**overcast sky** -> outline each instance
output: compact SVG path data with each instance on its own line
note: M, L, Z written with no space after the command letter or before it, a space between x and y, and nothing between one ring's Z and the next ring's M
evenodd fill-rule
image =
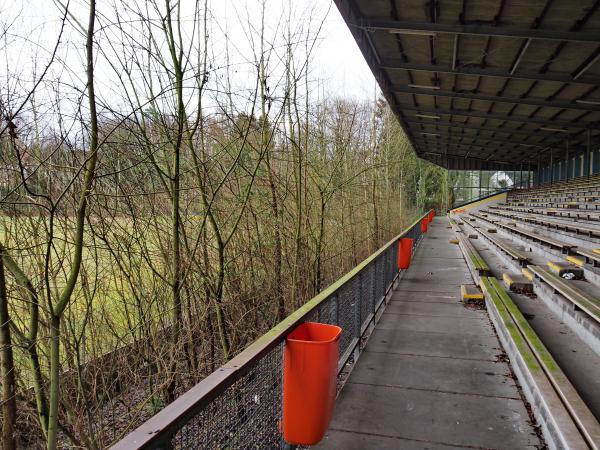
M285 4L291 2L299 15L294 18L301 21L304 16L299 16L309 10L313 13L315 23L324 19L325 21L315 53L313 66L317 67L311 72L316 76L328 82L338 95L344 97L373 98L376 86L376 82L353 37L332 0L266 0L267 9L269 13L267 17L267 27L274 28ZM259 0L213 0L212 4L215 12L219 16L218 20L222 23L225 17L230 27L230 33L234 36L243 36L239 28L235 26L235 11L239 11L245 8L258 10Z
M323 22L323 27L319 34L318 44L314 50L311 74L330 88L334 94L343 97L352 97L364 99L373 99L378 89L374 78L353 37L332 0L266 0L267 14L266 27L275 33L287 5L292 4L296 14L291 18L298 26L307 21L307 14L312 14L313 27ZM260 11L259 0L212 0L211 9L219 24L227 24L229 34L236 42L244 40L244 30L239 26L240 16L248 11L255 13L256 23Z
M331 0L320 0L324 3L331 4L331 8L327 17L321 42L317 52L316 59L322 68L323 76L331 80L334 87L338 89L341 96L351 96L372 99L376 88L376 83L373 75L363 57L353 37L336 7ZM299 0L308 2L307 0Z
M307 19L307 14L312 15L312 27L323 23L311 68L311 76L318 79L330 90L329 94L366 99L372 99L375 94L375 81L342 17L331 0L266 0L266 28L276 34L281 26L280 22L287 6L292 5L294 12L292 20L300 28ZM87 24L87 0L0 0L0 16L4 16L2 22L10 22L13 15L17 20L10 32L10 37L19 36L7 41L9 45L0 46L4 53L7 65L0 64L0 75L6 75L5 70L20 72L23 80L27 78L26 74L31 71L29 66L35 55L43 64L44 56L48 57L59 28L61 15L57 2L69 3L73 16L83 25ZM218 34L226 32L241 58L248 54L248 31L243 24L245 17L250 16L255 22L260 16L260 0L208 0L210 12L213 16L212 45L217 49L220 41ZM83 66L83 53L84 39L72 22L62 39L70 41L68 49L60 56L69 61L70 66ZM97 0L97 10L105 17L119 0ZM184 9L193 6L194 0L181 0L183 7L182 21L184 28L192 26L191 14L187 16ZM79 70L69 76L75 79ZM110 76L106 77L105 82L110 82Z

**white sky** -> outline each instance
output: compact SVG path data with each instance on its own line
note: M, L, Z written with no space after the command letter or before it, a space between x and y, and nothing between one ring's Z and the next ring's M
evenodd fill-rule
M347 26L336 7L333 4L325 23L323 38L317 52L316 59L323 72L323 77L331 80L332 86L338 90L340 96L373 99L375 94L379 90L374 77ZM322 2L333 3L332 1L322 0Z
M318 43L314 51L310 71L313 86L318 85L319 92L310 94L318 97L322 95L366 99L373 99L378 91L375 81L352 36L332 0L265 0L267 9L266 24L268 39L281 39L281 23L286 17L286 10L291 4L294 27L314 30L324 20ZM5 59L6 66L0 63L0 82L13 79L13 93L21 89L24 93L28 85L32 84L32 60L38 58L38 72L48 57L58 34L62 13L57 4L69 2L72 14L83 26L87 25L87 0L0 0L0 24L16 20L8 35L0 44L0 60ZM232 72L233 84L248 82L249 63L252 59L251 47L248 41L248 28L245 17L250 16L255 27L260 23L260 0L208 0L208 7L212 14L210 44L217 59L222 57L225 31L229 37L232 66L246 67ZM55 66L47 78L60 79L65 85L80 86L84 79L84 39L72 19L66 28L60 53L60 59L67 62L68 70ZM100 94L106 100L118 101L117 75L99 61L97 71L103 76L97 77ZM129 5L126 0L97 0L97 10L103 17L97 23L108 23L107 16L114 14L115 5ZM181 0L184 34L192 27L193 0ZM136 0L142 5L144 0ZM307 20L310 13L312 21ZM223 76L216 73L215 78ZM42 96L51 95L47 92Z
M375 94L376 82L353 37L332 0L266 0L267 14L267 28L274 29L281 14L286 14L282 11L286 4L292 3L297 15L291 19L301 22L308 9L313 13L315 22L325 21L314 56L312 72L314 76L327 83L339 96L372 99ZM228 30L235 42L244 38L244 34L236 20L236 16L246 8L259 14L259 0L212 0L211 8L219 23L228 23Z

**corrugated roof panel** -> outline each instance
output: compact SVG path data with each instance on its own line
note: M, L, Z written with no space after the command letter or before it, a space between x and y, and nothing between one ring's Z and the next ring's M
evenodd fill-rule
M423 157L433 160L433 150L468 155L466 165L483 166L480 157L485 154L504 167L520 163L524 155L518 145L525 141L563 148L567 138L573 152L582 150L587 143L586 128L591 129L593 143L600 141L600 103L593 103L600 95L596 90L600 83L600 32L597 39L593 31L600 29L599 3L590 1L547 0L480 0L476 1L450 0L445 1L427 0L386 1L374 0L335 0L386 95L415 146ZM449 138L442 141L422 134L424 130L430 133L437 130ZM450 159L448 165L457 164L458 159ZM466 136L471 147L464 145Z

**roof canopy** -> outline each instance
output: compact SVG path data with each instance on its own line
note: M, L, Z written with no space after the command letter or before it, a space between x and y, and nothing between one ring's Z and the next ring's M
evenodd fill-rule
M589 141L596 143L600 134L600 0L335 0L390 105L395 112L419 156L450 169L516 169L549 161L551 153L564 159L567 152L585 151Z

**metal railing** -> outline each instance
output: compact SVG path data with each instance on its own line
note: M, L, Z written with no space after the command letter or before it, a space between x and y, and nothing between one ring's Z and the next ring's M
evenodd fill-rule
M480 196L471 198L467 200L459 202L455 202L450 209L457 209L475 202L483 200L495 196L499 194L511 192L515 188L502 188L485 194Z
M362 349L363 339L378 319L387 295L400 275L396 265L399 239L405 237L414 238L414 251L422 238L420 222L428 213L420 217L403 232L262 336L247 348L113 446L112 450L155 449L242 449L286 448L281 431L283 372L283 346L287 335L299 324L306 320L338 325L342 328L338 372L342 371L347 363L355 360Z

